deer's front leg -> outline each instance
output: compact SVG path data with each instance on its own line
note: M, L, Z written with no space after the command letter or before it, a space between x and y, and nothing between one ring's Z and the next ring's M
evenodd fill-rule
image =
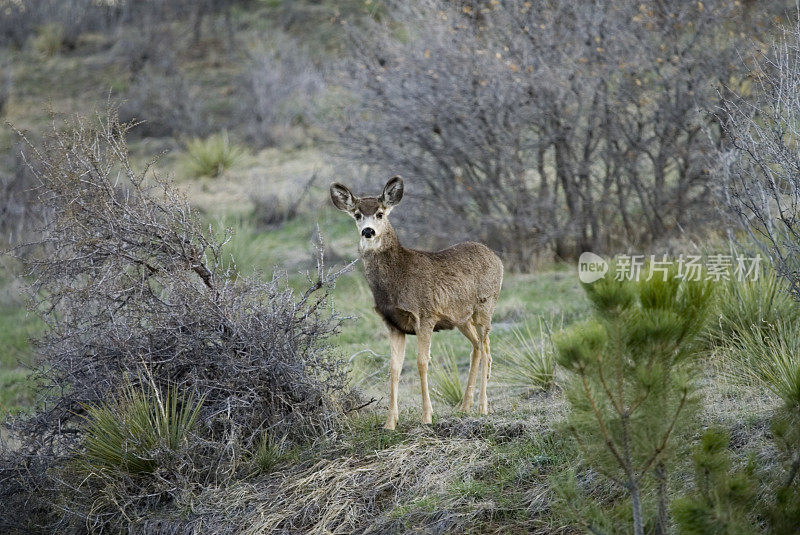
M388 416L384 428L391 430L395 429L399 417L398 394L398 387L405 354L405 334L389 325L390 355L390 395Z
M418 326L416 333L418 341L418 357L417 364L421 382L422 400L422 424L432 424L432 406L429 395L427 375L430 356L431 339L433 331L433 326L422 324Z

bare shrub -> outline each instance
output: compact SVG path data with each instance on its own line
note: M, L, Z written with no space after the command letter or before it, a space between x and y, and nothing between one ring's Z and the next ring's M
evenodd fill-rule
M279 192L265 181L257 181L250 192L249 197L254 206L253 215L256 224L266 228L279 226L294 219L300 212L311 189L318 177L317 173L313 173L309 179L302 183L296 182L291 184L286 191Z
M712 185L705 158L716 142L714 119L699 111L716 101L715 85L733 78L738 32L732 36L723 22L733 20L738 9L729 2L686 3L678 0L638 3L620 1L580 3L563 0L534 5L522 1L464 4L426 0L420 3L394 5L395 19L354 36L355 58L342 83L357 96L338 133L345 152L380 168L382 173L401 173L418 185L419 210L407 218L424 233L453 240L468 236L481 239L502 253L511 268L528 269L534 252L547 248L564 257L581 250L602 250L630 244L643 245L705 220Z
M800 300L800 220L797 215L800 202L800 154L796 151L800 130L800 25L784 29L782 37L765 53L751 56L750 84L728 88L719 113L729 144L721 154L722 195L725 202L754 243L770 258L778 274L788 282L790 293L796 301Z
M130 88L126 93L126 100L119 110L124 119L142 121L141 127L134 130L134 135L146 137L157 137L186 135L193 136L201 136L209 133L210 125L200 97L191 87L181 71L171 62L164 66L145 64L135 78Z
M42 221L46 213L46 209L37 202L35 189L37 184L34 177L25 164L23 160L18 146L12 145L6 153L6 157L1 159L0 172L0 243L11 244L18 244L28 239L30 234Z
M13 84L12 71L10 62L7 60L3 61L0 61L0 116L4 116L6 111L6 107L10 96Z
M270 281L235 277L223 269L220 256L226 237L203 231L195 214L170 181L149 170L135 171L129 161L124 135L133 125L120 123L112 109L108 116L57 123L39 147L29 144L26 155L40 184L40 201L54 212L37 245L38 255L23 258L30 270L32 305L46 324L46 332L38 346L41 364L37 371L41 400L33 414L13 421L9 429L18 445L0 467L0 502L14 504L20 489L29 492L30 507L57 504L48 510L60 526L82 523L98 530L119 528L129 519L143 517L149 507L169 501L198 481L221 483L234 474L243 456L256 446L265 431L293 443L304 443L334 430L346 391L345 363L324 342L341 321L327 310L326 298L337 274L325 272L320 253L316 278L309 278L309 288L298 297L280 275ZM65 461L83 447L87 407L102 406L130 381L135 388L144 367L155 389L194 393L203 399L197 442L183 468L160 473L157 492L130 479L84 487ZM104 507L95 507L102 496Z
M294 124L308 124L314 100L324 88L324 77L319 67L310 60L302 45L289 37L285 36L273 45L263 43L254 51L249 54L250 58L244 81L244 98L242 102L242 112L247 124L251 141L258 146L272 145L279 141L282 132Z

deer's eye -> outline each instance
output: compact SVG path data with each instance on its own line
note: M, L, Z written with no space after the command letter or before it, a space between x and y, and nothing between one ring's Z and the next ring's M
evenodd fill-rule
M378 219L382 219L383 218L383 214L382 212L378 212L376 215L376 216Z
M361 215L360 213L356 213L354 217L355 217L356 220L360 220L362 216Z

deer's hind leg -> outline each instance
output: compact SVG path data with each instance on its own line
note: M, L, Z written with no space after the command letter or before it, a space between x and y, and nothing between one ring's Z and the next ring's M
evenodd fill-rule
M479 413L484 415L488 414L488 395L487 391L488 385L488 380L491 374L491 369L492 361L489 336L490 327L485 327L483 330L481 345L482 351L482 360L483 364L481 372L481 385L479 401Z
M467 383L461 405L461 411L467 412L471 410L473 403L475 387L481 359L481 340L473 322L468 323L458 327L462 334L471 342L472 346L470 368Z

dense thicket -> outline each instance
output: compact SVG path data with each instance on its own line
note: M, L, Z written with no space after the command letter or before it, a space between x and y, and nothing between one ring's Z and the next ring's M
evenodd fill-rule
M420 232L453 240L468 236L485 241L503 254L509 268L529 269L533 254L550 249L562 258L583 250L604 251L629 244L641 245L690 228L706 220L712 185L707 155L720 140L716 119L705 112L718 100L717 87L731 83L741 75L740 55L749 48L747 18L733 2L625 1L570 2L425 2L397 3L390 12L394 19L357 34L346 85L356 97L339 138L350 154L386 172L407 175L416 186L419 207L411 217Z

